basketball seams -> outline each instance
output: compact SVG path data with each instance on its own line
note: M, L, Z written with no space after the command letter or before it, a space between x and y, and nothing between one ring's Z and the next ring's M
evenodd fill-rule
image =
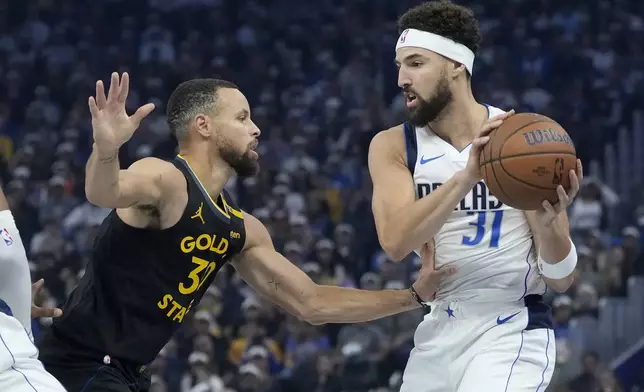
M576 156L576 153L568 152L545 151L543 151L539 152L523 153L519 154L507 155L499 159L492 159L484 164L491 163L501 161L505 159L520 157L524 156L545 155L553 154L562 155L569 155Z
M542 190L556 190L557 188L560 184L557 184L557 186L553 188L548 187L544 187L539 185L532 184L515 176L507 170L506 169L503 164L503 160L502 159L497 161L501 164L501 169L511 178L518 182L531 187ZM539 155L558 155L561 153L557 153L553 152L554 153L539 153ZM575 155L573 154L566 154L569 155ZM505 158L503 159L508 158L510 157L504 157Z
M493 164L490 164L492 172L492 176L494 180L498 186L499 191L504 195L506 199L511 199L508 194L504 190L502 185L498 179L496 175L496 172ZM489 141L490 145L490 161L492 158L492 154L493 148L492 142L493 144L493 139L491 136ZM496 133L496 130L492 131ZM487 167L486 169L486 174L487 172ZM501 148L499 148L500 152ZM483 164L486 165L488 164Z

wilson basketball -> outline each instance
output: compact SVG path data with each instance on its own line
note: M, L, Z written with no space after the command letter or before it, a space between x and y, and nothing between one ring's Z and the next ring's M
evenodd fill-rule
M523 210L535 210L541 208L542 202L546 200L553 204L558 203L557 186L562 185L567 191L570 186L569 171L576 169L576 152L572 141L568 134L557 122L543 115L530 113L520 113L507 118L500 127L490 133L490 140L483 148L479 159L482 176L491 193L506 205Z

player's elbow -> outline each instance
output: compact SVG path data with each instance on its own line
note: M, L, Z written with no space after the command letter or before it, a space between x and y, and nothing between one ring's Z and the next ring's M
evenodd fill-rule
M116 204L113 199L108 193L104 192L97 191L93 186L86 185L85 189L85 193L87 201L92 204L99 207L108 208L117 208Z
M325 317L327 304L324 303L320 290L323 286L315 285L315 287L308 293L302 295L297 302L297 306L293 313L299 319L313 325L320 325L328 322L327 317Z
M396 262L400 261L406 257L410 252L406 248L403 239L398 236L392 235L382 235L380 239L380 243L382 248L391 260Z

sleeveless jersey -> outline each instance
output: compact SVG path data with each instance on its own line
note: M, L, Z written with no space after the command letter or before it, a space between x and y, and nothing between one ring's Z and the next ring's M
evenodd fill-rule
M537 254L533 242L532 234L524 212L505 205L491 194L485 183L482 179L454 209L452 213L435 237L436 253L436 267L450 266L458 269L456 274L448 278L441 284L436 297L436 301L460 301L467 300L489 302L522 300L527 294L545 294L546 287L537 269ZM470 150L469 144L462 152L439 137L428 127L416 127L406 122L404 128L408 166L413 176L417 199L426 196L450 179L456 172L465 168ZM488 106L489 118L504 112L500 109Z
M245 240L243 215L225 191L215 200L210 197L186 160L179 156L172 162L184 175L187 181L188 202L181 218L173 227L161 230L134 228L124 223L114 210L103 222L94 244L93 258L87 267L85 274L64 305L64 315L53 322L53 335L97 355L107 355L139 365L145 365L152 361L186 319L189 312L195 308L221 267L242 250Z

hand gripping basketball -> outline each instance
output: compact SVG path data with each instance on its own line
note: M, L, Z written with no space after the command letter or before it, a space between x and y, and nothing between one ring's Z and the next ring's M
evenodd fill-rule
M106 98L103 82L99 80L96 84L96 97L89 97L89 105L92 121L94 142L98 151L106 156L114 155L121 146L129 140L143 119L154 109L154 105L149 103L140 107L132 116L128 116L125 110L125 104L129 90L129 74L124 72L121 78L115 71L111 76L110 88Z
M474 184L482 178L482 173L479 164L479 156L484 146L489 142L490 138L488 135L502 124L504 120L513 115L515 111L511 109L510 111L500 114L489 119L484 122L477 136L472 142L468 161L465 170L468 180Z
M458 271L453 267L447 268L445 267L437 269L435 267L435 246L433 238L432 240L422 246L421 253L422 263L418 278L412 285L414 289L423 301L431 301L433 300L441 282L447 277L453 275Z

